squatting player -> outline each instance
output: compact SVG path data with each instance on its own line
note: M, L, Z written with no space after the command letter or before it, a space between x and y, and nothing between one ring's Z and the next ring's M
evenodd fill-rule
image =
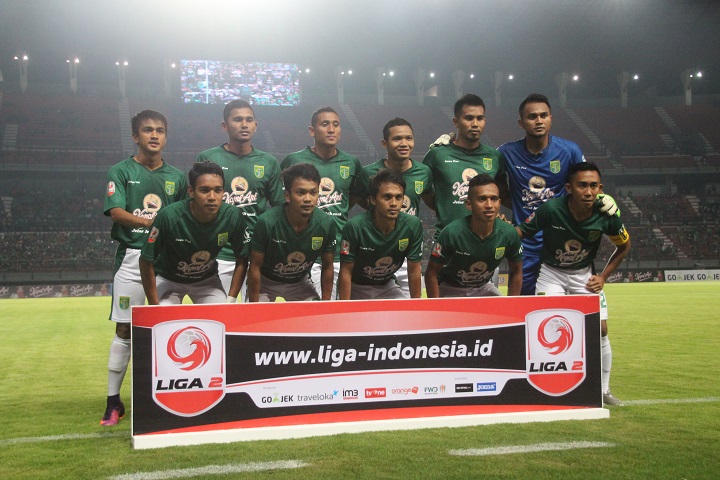
M298 163L309 163L316 167L321 176L318 206L321 210L332 216L337 225L336 249L339 244L341 231L348 220L348 216L351 205L351 190L357 175L361 168L361 164L357 158L340 150L337 146L341 138L342 129L339 115L330 107L323 107L314 112L311 117L309 132L314 141L314 145L290 154L283 160L281 165L283 169ZM312 280L319 294L321 294L321 265L317 262L312 269ZM335 274L332 298L336 298L336 290L335 283L340 266L337 251L334 260L334 270Z
M485 173L494 178L503 167L504 163L503 156L495 149L481 143L481 137L486 123L484 102L478 95L466 94L455 102L453 124L457 130L455 137L444 136L449 143L443 144L435 144L426 154L422 162L431 169L433 181L432 203L436 211L437 219L435 237L436 239L444 227L457 218L464 218L467 214L466 203L469 180L479 173Z
M621 405L620 401L610 393L609 385L612 360L612 353L607 333L607 304L603 288L608 278L621 263L630 250L630 237L618 215L609 216L600 212L601 205L596 202L597 195L602 193L601 175L597 166L592 163L576 163L569 167L567 181L564 188L567 196L551 199L538 208L525 222L517 227L517 231L523 238L533 236L542 231L544 235L541 257L541 265L536 286L536 295L565 295L594 293L600 295L601 342L602 373L601 380L604 404ZM604 233L617 246L601 273L596 274L593 263Z
M132 137L138 148L138 153L113 166L109 171L103 212L113 220L111 238L119 242L115 260L110 319L116 323L115 336L110 346L107 407L100 423L104 426L116 425L126 412L120 397L120 390L130 359L131 332L130 325L132 305L145 305L145 297L141 281L139 266L140 251L156 214L167 205L185 198L187 194L187 184L183 173L162 160L162 151L167 141L167 121L164 115L156 111L144 110L131 118Z
M204 151L199 154L197 161L211 161L221 166L224 172L225 180L223 200L227 203L240 209L246 220L248 235L252 234L257 217L272 206L281 205L284 201L280 176L280 169L276 158L269 154L253 147L252 140L257 130L257 123L254 112L249 103L243 100L233 100L224 106L222 127L228 137L227 143ZM225 290L229 291L235 264L235 258L231 245L227 245L221 252L217 259L219 275Z
M421 264L423 237L422 223L418 217L409 215L401 211L406 186L403 177L393 170L382 169L372 178L369 185L369 199L371 207L368 211L349 220L343 229L340 253L341 259L338 290L340 300L357 299L389 299L404 298L403 293L393 276L407 258L410 298L421 298Z
M495 269L499 266L503 258L507 258L509 269L508 295L512 296L519 295L522 278L522 251L521 240L513 226L498 217L500 206L500 194L498 186L488 174L480 174L470 179L468 195L465 204L471 215L453 221L444 228L434 246L425 274L425 281L428 298L447 297L466 297L499 296L500 292L491 280Z
M321 176L313 165L300 163L289 167L282 173L286 203L272 208L258 218L252 238L247 297L250 302L274 302L278 296L288 301L331 300L334 279L333 264L336 248L336 226L333 218L317 208ZM319 297L309 276L312 266L319 257L321 261L321 296Z
M565 187L570 166L586 161L578 145L568 140L550 135L552 120L551 108L547 97L539 94L531 94L520 103L518 124L525 132L525 138L502 145L499 149L504 156L506 167L501 175L506 176L510 194L510 200L514 224L519 225L550 198L565 196ZM522 295L535 295L535 285L540 267L540 254L542 247L542 233L533 238L523 238L523 272ZM611 198L606 197L613 204L602 206L608 215L619 213Z
M432 174L429 167L410 158L414 148L414 133L411 125L407 120L400 118L394 118L386 123L383 129L383 139L381 143L387 152L387 157L362 168L357 178L353 192L353 197L356 202L365 209L369 209L369 181L380 169L391 169L402 175L406 183L406 188L401 211L410 215L419 216L420 202L421 198L427 203L431 201L432 191ZM406 263L394 274L406 298L409 298L409 287L407 278L407 265Z
M220 166L211 162L196 162L189 173L189 199L174 204L164 209L156 216L149 235L141 250L140 269L144 290L150 305L164 305L181 304L186 294L195 303L225 303L229 297L233 300L237 298L246 272L247 258L245 251L245 220L238 209L223 202L224 184L223 172ZM227 295L218 276L216 257L227 244L232 246L236 261L229 290Z

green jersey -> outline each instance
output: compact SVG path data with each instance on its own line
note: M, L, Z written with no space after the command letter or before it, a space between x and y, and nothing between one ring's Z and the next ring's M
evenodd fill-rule
M336 155L327 160L323 160L312 151L310 146L303 150L289 154L281 163L282 170L295 164L306 163L313 165L318 169L321 179L318 203L318 207L334 218L337 227L336 248L339 244L342 230L348 220L351 190L357 176L361 169L361 164L357 158L338 149ZM335 261L339 261L339 257L336 252Z
M411 160L411 167L402 172L402 176L406 183L405 195L403 200L402 211L410 215L418 216L421 198L421 195L433 192L433 177L429 167L423 164ZM362 197L367 197L369 194L369 181L380 170L386 168L385 158L362 168L358 176L355 184L353 196Z
M322 253L334 253L336 249L336 227L334 219L316 207L313 211L308 226L300 233L295 232L286 215L286 206L280 205L269 210L258 218L250 245L251 250L264 254L264 262L260 269L262 275L271 280L286 283L295 283L308 276L313 265Z
M609 217L598 210L598 204L594 205L592 215L588 218L580 222L576 221L571 212L568 203L571 198L568 196L549 200L538 208L525 222L518 226L525 235L532 236L543 230L543 247L541 253L541 262L562 269L575 270L585 268L592 264L600 245L603 233L607 235L617 245L621 245L629 241L629 236L620 218L615 216Z
M160 209L172 203L187 198L187 184L185 175L178 169L169 165L163 161L162 165L154 170L149 170L131 156L110 168L107 178L107 188L104 203L104 215L109 216L112 208L119 208L138 217L148 219L154 219ZM126 227L117 223L112 223L111 238L120 242L119 249L131 248L136 249L142 248L149 230L143 227Z
M235 206L240 209L246 221L248 235L252 234L258 216L273 206L285 203L283 189L280 177L280 169L276 158L265 152L253 148L252 152L242 157L226 150L223 145L201 152L196 161L209 161L220 165L223 170L225 179L223 199L225 203ZM230 244L220 252L218 258L227 261L234 261L233 251Z
M440 283L445 282L450 285L458 287L479 287L491 280L495 269L499 266L504 257L511 261L522 261L522 249L521 240L514 227L502 220L495 218L493 231L487 238L482 239L471 230L471 215L464 218L455 220L446 226L440 234L431 254L430 261L444 265L437 276Z
M221 204L216 218L210 223L200 223L190 213L190 198L182 202L175 203L159 212L155 219L150 233L141 251L141 257L154 263L156 273L169 280L180 283L195 283L217 274L217 265L216 258L223 247L230 243L236 257L245 257L244 243L246 223L239 210L227 204Z
M478 174L485 173L494 178L499 173L503 170L505 161L503 155L495 149L482 144L474 150L466 150L452 143L431 148L426 154L422 162L431 169L434 186L437 221L436 226L436 238L440 231L453 220L465 217L468 212L465 206L465 201L467 197L469 180Z
M400 212L394 230L386 235L376 228L373 219L373 209L351 218L347 223L342 233L342 241L340 251L341 262L349 263L355 262L351 282L366 285L381 285L393 278L395 273L402 265L406 257L410 262L420 262L422 257L423 230L420 218Z

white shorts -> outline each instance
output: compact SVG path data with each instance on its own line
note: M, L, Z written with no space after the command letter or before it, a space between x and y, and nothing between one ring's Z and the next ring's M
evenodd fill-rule
M402 291L394 279L390 279L385 284L377 285L364 285L353 283L351 285L351 294L350 299L353 300L376 299L404 299L405 297Z
M577 270L564 270L552 267L542 263L536 285L536 295L546 295L550 296L565 295L592 295L593 293L586 288L587 282L592 275L592 268L589 266L583 269ZM605 294L599 291L600 303L600 320L608 320L608 309Z
M190 297L194 304L218 304L227 302L227 296L218 277L213 276L198 282L192 283L182 283L171 281L157 274L156 279L156 285L159 302L160 305L174 305L181 304L186 295Z
M218 267L218 277L221 279L222 287L227 294L229 292L236 263L235 261L228 261L217 259ZM240 288L240 293L243 292L246 286L247 282L247 276L246 276ZM241 293L237 296L241 296Z
M145 296L140 274L139 265L140 249L127 249L121 265L115 274L112 287L112 304L110 318L113 321L121 323L129 323L131 320L131 307L145 305Z
M322 298L321 275L322 267L320 263L315 263L311 270L311 281L314 286L319 298ZM331 296L331 300L335 300L337 297L337 286L338 278L340 267L340 262L334 262L333 265L334 274L333 279L333 286Z
M404 298L410 298L409 283L408 277L407 258L405 258L402 264L399 269L395 273L396 281L404 295Z
M439 295L441 298L452 297L478 297L497 296L501 296L501 293L495 285L491 281L479 287L459 287L447 284L448 283L440 283L439 288Z
M262 276L261 277L259 296L259 302L275 302L277 297L281 297L287 301L316 301L320 300L316 290L309 277L301 280L295 283L287 283L275 281ZM247 294L244 298L248 298Z

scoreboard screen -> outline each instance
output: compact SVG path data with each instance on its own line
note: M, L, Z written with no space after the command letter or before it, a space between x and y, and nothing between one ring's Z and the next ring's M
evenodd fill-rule
M245 100L254 105L296 106L300 100L300 77L298 64L276 63L263 63L259 62L243 63L224 61L200 60L181 60L181 90L183 103L225 104L236 99Z

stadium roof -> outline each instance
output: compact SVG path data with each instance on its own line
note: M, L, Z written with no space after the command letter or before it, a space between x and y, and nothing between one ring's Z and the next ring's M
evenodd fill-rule
M705 0L547 0L540 2L529 0L338 0L331 2L318 0L196 1L24 0L0 0L0 67L6 82L17 78L13 57L25 52L31 58L30 81L40 82L66 75L65 59L77 54L88 68L104 68L122 57L143 68L173 58L290 62L328 72L339 66L350 67L361 73L383 66L407 70L422 68L450 75L453 70L473 71L487 82L495 71L515 74L521 90L555 91L554 75L563 71L580 74L585 95L613 95L617 90L616 75L622 70L640 74L640 88L666 95L682 95L680 72L685 69L702 70L705 76L694 85L695 93L720 93L720 2Z

